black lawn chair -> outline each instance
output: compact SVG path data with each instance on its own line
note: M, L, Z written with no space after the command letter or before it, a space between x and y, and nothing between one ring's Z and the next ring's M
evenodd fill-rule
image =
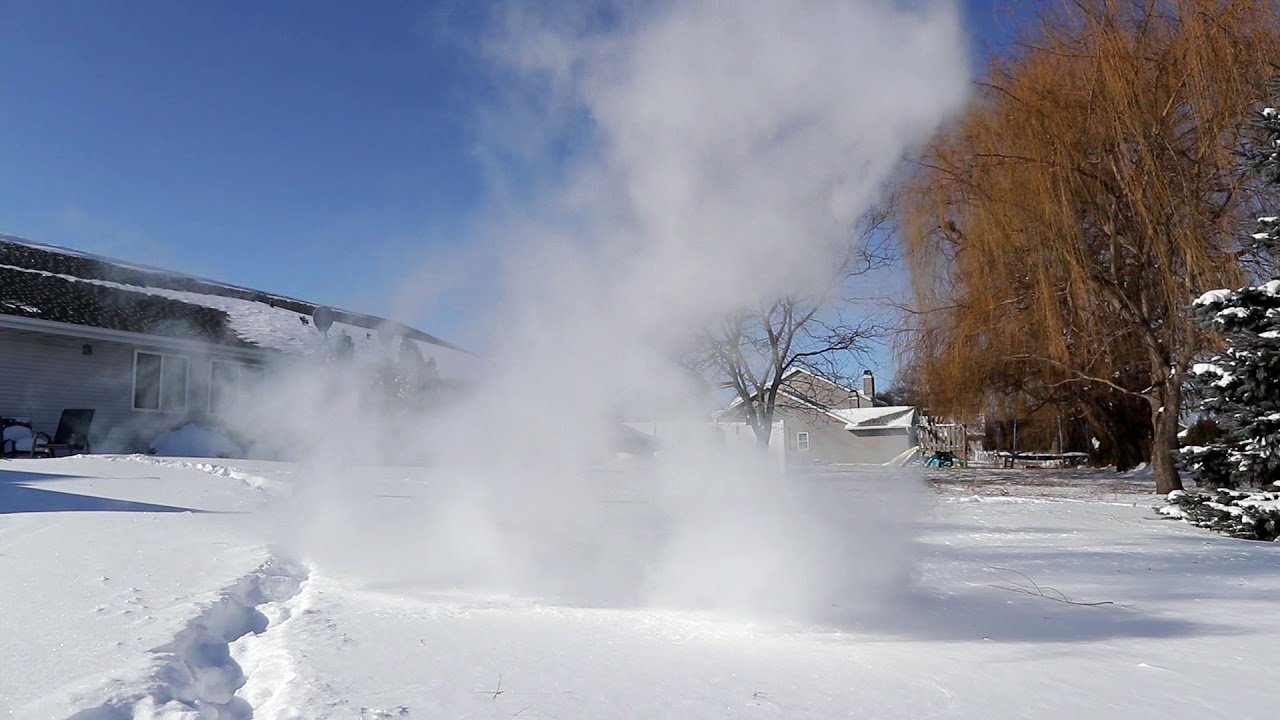
M0 457L11 458L22 452L30 454L30 450L34 443L35 433L27 421L15 418L0 417ZM20 443L23 447L19 448Z
M77 453L90 453L89 431L95 411L94 409L63 409L54 437L50 438L46 433L37 433L32 452L33 456L56 457L59 450L64 451L68 454Z

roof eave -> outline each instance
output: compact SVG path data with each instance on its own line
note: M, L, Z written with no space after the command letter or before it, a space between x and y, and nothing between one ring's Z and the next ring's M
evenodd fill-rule
M12 315L0 314L0 329L5 329L108 342L117 342L134 345L144 345L156 348L240 357L247 359L262 360L280 353L263 348L224 345L187 339L118 330Z

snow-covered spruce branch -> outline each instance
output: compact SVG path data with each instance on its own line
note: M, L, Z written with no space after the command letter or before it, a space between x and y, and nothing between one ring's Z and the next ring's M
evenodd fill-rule
M1249 492L1220 488L1207 492L1189 492L1175 491L1168 496L1168 504L1154 509L1165 518L1182 520L1192 525L1208 529L1240 539L1263 541L1280 541L1280 490Z

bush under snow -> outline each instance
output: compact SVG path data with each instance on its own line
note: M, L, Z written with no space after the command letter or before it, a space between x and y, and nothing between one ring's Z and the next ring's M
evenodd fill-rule
M245 457L245 451L240 445L214 429L194 424L187 424L158 436L150 445L150 454L171 457L203 457L210 458Z
M1269 541L1280 539L1280 491L1274 490L1269 491L1249 492L1219 488L1208 491L1192 493L1177 490L1169 494L1167 505L1155 509L1165 517L1183 520L1191 524L1243 539Z

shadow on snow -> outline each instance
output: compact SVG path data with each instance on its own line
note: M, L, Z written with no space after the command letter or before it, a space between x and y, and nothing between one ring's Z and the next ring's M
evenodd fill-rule
M70 512L210 513L209 511L185 507L124 500L52 490L36 487L36 483L58 480L75 479L85 479L81 476L0 470L0 514Z
M1239 631L1230 627L1159 616L1121 605L1082 606L991 588L975 588L971 591L932 595L918 590L899 597L890 612L854 613L852 617L834 618L831 625L843 631L902 640L965 642L1030 643L1079 643L1121 638L1176 638L1233 634Z

